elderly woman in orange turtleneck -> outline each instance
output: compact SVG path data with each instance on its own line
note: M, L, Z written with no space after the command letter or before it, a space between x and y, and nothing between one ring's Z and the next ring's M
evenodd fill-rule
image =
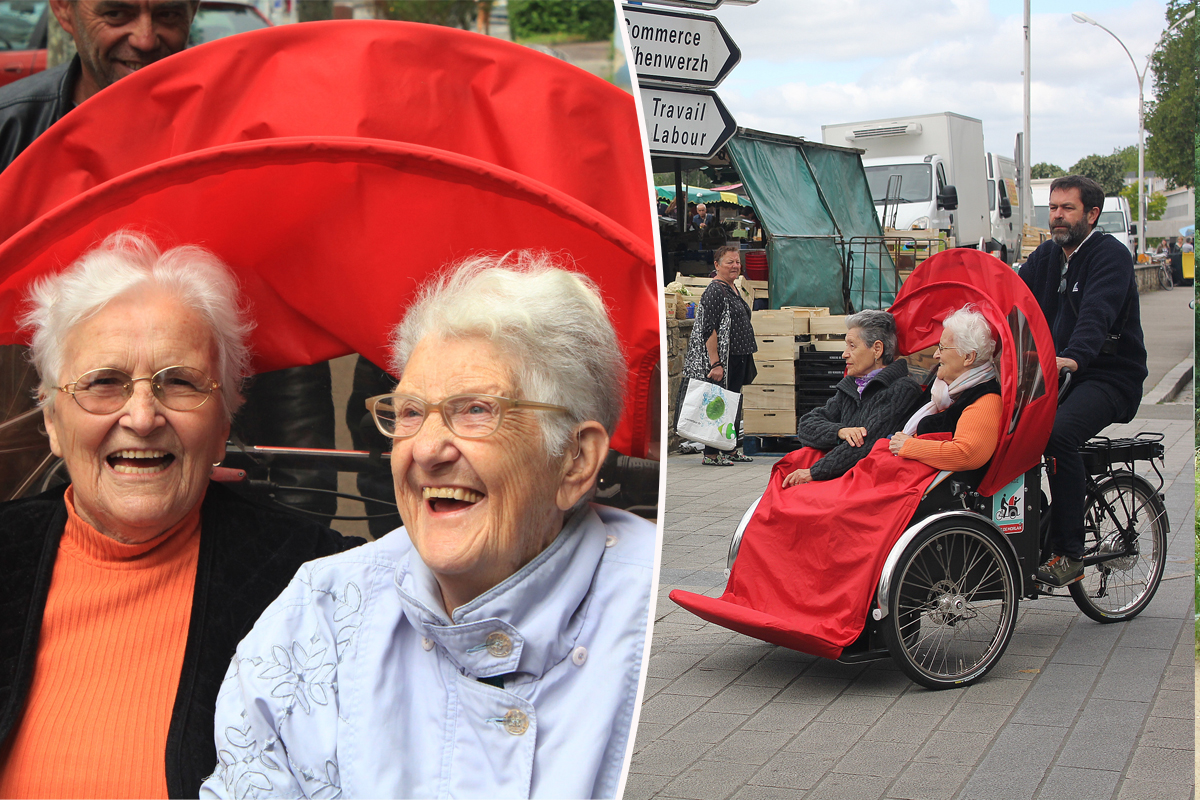
M215 761L213 714L217 691L237 643L305 561L344 550L354 542L287 512L260 508L209 482L211 467L220 462L249 358L245 337L250 328L232 277L214 255L195 247L179 247L161 254L149 238L118 232L63 272L33 286L24 322L31 337L31 358L40 376L39 398L52 451L64 460L72 484L39 496L0 505L0 571L5 589L0 626L0 797L195 797Z

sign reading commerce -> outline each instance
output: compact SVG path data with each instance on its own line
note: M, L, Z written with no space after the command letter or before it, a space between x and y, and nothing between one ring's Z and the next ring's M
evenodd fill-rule
M716 18L696 14L627 6L623 8L632 54L632 64L638 78L709 88L716 87L740 60L740 51Z
M651 154L704 159L711 158L736 131L736 123L715 93L709 91L686 89L668 89L643 85L640 90Z

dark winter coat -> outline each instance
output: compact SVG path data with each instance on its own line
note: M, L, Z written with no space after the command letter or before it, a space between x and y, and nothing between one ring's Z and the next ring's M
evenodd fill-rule
M78 55L69 62L33 75L0 88L0 172L4 169L39 136L74 107L73 94L81 72L80 60Z
M921 388L908 374L908 363L898 359L886 367L867 384L860 397L854 377L845 376L837 385L835 395L822 407L808 412L798 422L797 436L804 445L828 451L811 469L814 480L827 480L840 477L870 452L876 441L898 431L921 395ZM868 433L862 446L856 447L836 437L838 430L844 427L865 427Z
M1079 367L1072 379L1078 382L1093 380L1104 383L1126 405L1119 422L1126 422L1133 418L1140 403L1143 383L1147 375L1147 357L1140 320L1139 300L1131 256L1125 245L1111 235L1096 233L1084 242L1070 259L1065 294L1059 294L1063 249L1051 241L1044 242L1030 256L1019 273L1037 300L1050 328L1058 356L1075 360ZM1101 352L1109 333L1122 333L1111 353ZM1122 330L1120 324L1127 307L1129 312Z

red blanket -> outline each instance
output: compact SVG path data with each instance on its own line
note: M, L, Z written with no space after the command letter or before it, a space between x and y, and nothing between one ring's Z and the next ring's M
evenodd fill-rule
M939 471L912 460L891 455L888 439L878 441L870 454L839 479L782 488L782 478L794 470L813 464L823 453L807 447L787 455L773 467L769 485L744 534L725 593L718 599L679 590L670 592L671 599L701 618L759 639L818 656L834 659L861 634L888 552L901 535L925 491Z

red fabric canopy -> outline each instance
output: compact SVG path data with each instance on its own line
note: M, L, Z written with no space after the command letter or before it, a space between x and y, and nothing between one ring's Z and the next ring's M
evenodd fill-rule
M995 257L975 250L959 248L945 251L926 260L905 282L890 310L896 318L900 353L909 354L937 344L945 316L971 302L988 320L998 338L998 353L995 357L1000 376L1003 411L999 445L977 491L988 497L1039 462L1052 428L1057 405L1057 375L1055 351L1048 326L1036 300L1016 272Z
M258 372L359 352L386 365L386 339L419 284L445 264L472 254L530 247L560 253L599 283L613 317L631 370L626 410L612 445L631 455L645 455L652 370L659 357L658 303L647 167L632 96L576 68L518 45L452 29L396 22L340 21L286 26L225 38L170 57L120 81L79 106L37 140L0 177L0 344L18 341L13 319L29 280L68 264L110 231L130 226L148 231L164 246L193 242L213 250L237 272L258 324L252 342Z

